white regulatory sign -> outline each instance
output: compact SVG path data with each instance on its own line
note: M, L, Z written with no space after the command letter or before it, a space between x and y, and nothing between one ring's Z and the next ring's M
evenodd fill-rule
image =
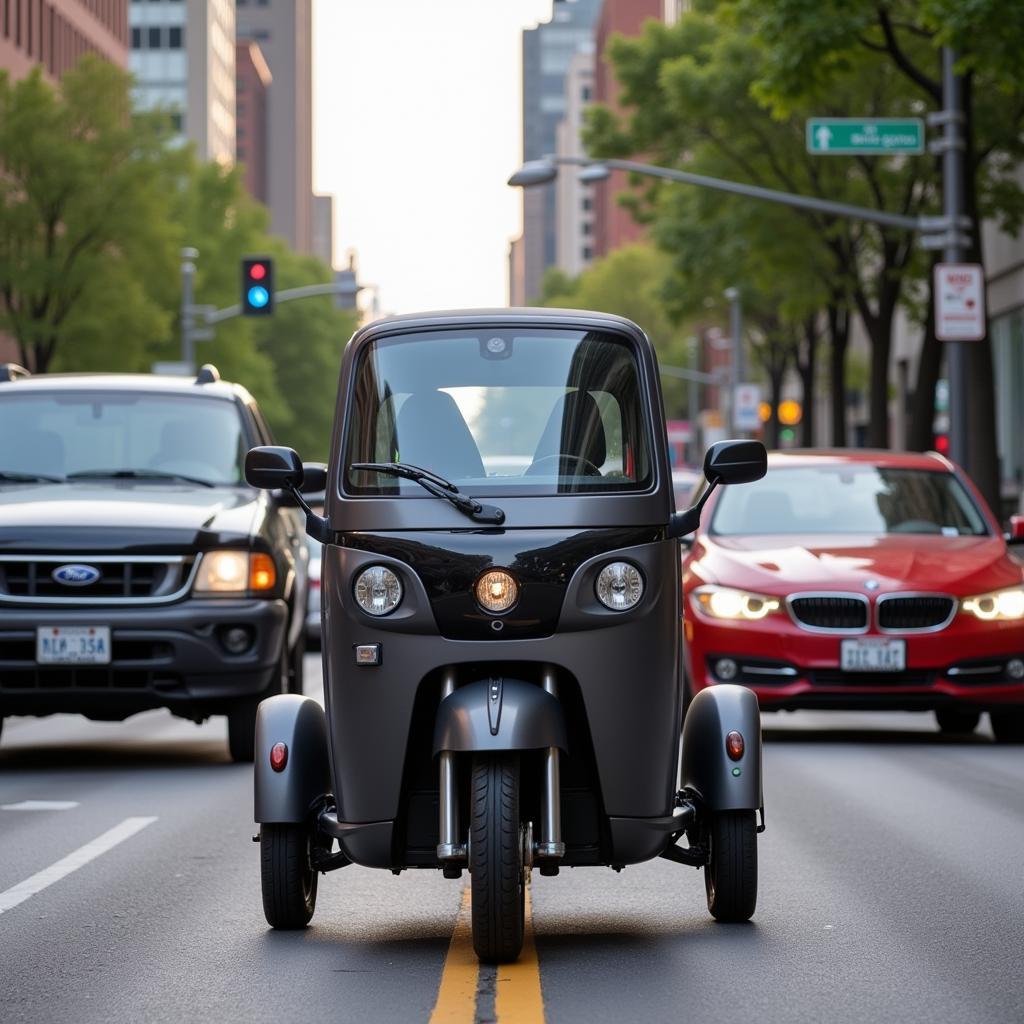
M750 431L758 429L761 425L760 410L761 400L761 387L756 384L740 384L735 387L734 398L734 427L738 430Z
M981 264L936 264L934 285L936 339L943 341L974 341L984 339L986 332L985 299L984 278Z

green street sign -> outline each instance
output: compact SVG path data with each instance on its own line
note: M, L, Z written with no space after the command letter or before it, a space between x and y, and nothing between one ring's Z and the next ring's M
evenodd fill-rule
M893 118L860 119L850 118L809 118L806 123L806 146L809 153L818 155L883 154L919 154L924 152L924 122L918 118L897 119Z

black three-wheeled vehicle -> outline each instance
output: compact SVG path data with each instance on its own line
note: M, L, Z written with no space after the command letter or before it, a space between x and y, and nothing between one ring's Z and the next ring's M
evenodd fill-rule
M627 320L599 313L517 309L397 317L362 328L345 348L329 467L304 466L289 448L254 448L245 465L250 484L299 492L326 489L325 516L308 512L308 531L323 543L322 605L325 707L300 695L277 695L260 705L256 729L255 816L260 825L264 911L271 926L302 928L313 915L318 873L352 863L393 870L439 868L447 879L470 873L474 946L484 961L514 960L523 942L525 888L532 868L553 876L564 866L626 866L659 856L705 869L708 907L719 921L747 920L756 900L756 834L763 824L760 724L756 698L746 688L724 685L698 693L684 716L679 538L696 528L700 507L675 513L656 358L644 332ZM757 479L765 473L765 449L755 441L714 444L704 466L711 487Z

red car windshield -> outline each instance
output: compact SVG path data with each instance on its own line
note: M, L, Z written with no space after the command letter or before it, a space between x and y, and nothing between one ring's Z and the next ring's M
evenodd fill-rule
M845 463L841 464L771 468L763 480L738 488L725 487L717 502L710 532L725 536L777 534L932 534L946 536L981 536L989 532L981 512L959 480L950 472L913 469L884 468L870 465Z

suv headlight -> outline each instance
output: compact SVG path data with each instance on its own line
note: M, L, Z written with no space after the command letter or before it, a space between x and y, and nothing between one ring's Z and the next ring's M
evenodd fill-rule
M192 592L199 594L241 595L250 592L265 592L273 589L276 583L276 569L273 559L266 553L253 553L237 550L219 550L202 554Z
M1016 587L967 598L962 601L962 609L983 621L1018 621L1024 619L1024 587Z
M780 609L780 602L778 598L737 589L712 585L707 585L696 589L693 594L693 600L697 608L712 618L736 621L757 621Z

